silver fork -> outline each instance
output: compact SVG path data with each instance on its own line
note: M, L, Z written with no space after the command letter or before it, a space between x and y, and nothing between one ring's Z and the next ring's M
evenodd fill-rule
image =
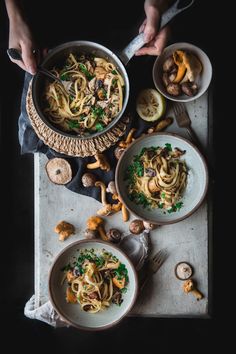
M147 275L144 280L140 287L140 292L141 292L149 280L160 268L164 262L167 258L168 257L168 253L166 248L164 248L157 252L148 262Z
M70 81L66 81L62 80L53 74L48 70L39 65L37 67L37 71L58 82L63 86L68 93L74 98L76 95L76 93L72 86L73 83ZM22 58L21 52L18 50L14 48L11 48L7 50L7 53L12 59L17 60L23 61Z
M198 146L199 146L200 148L201 144L198 138L193 130L191 126L191 121L188 113L183 103L174 103L173 108L176 120L179 127L184 128L186 129L188 134L189 134L190 139Z

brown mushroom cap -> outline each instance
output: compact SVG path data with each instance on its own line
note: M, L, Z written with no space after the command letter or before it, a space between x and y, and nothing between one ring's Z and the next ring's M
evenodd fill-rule
M48 177L51 181L52 182L56 184L62 185L66 184L70 182L72 178L72 170L70 165L68 161L62 158L55 158L51 159L47 162L45 167Z
M83 186L87 188L87 187L91 187L95 186L95 183L97 179L95 175L91 173L86 173L84 174L83 174L82 178L82 182Z
M134 234L139 234L143 232L144 230L143 220L137 219L134 220L130 223L129 228L130 232Z

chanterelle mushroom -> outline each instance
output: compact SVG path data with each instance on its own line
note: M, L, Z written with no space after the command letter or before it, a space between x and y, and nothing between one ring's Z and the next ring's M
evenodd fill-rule
M68 161L62 158L55 158L51 159L47 162L45 167L47 174L49 178L53 183L63 185L70 182L72 178L72 170L70 165Z
M113 213L120 211L122 206L122 203L118 202L117 204L111 204L107 203L106 198L106 187L104 183L100 181L97 181L95 184L96 187L100 187L101 189L101 201L103 205L103 208L97 211L97 214L101 216L107 216Z
M127 148L132 142L134 140L133 135L136 130L136 128L132 128L128 134L127 138L125 139L127 140L121 141L119 143L119 147L123 148Z
M110 166L106 158L103 154L99 153L94 156L96 160L96 162L88 164L87 163L87 168L90 169L94 169L99 168L105 171L110 171Z
M59 239L60 241L64 241L66 239L71 235L75 233L75 229L73 225L65 221L61 221L55 226L54 231L59 234Z
M105 231L103 227L104 220L101 218L97 216L91 216L87 221L87 227L89 230L96 231L96 230L98 231L100 236L103 240L107 241L108 239L106 235Z
M199 300L203 298L203 294L201 293L200 292L196 287L192 279L188 279L190 280L186 280L183 285L183 289L185 293L189 293L190 292L195 296L197 300Z

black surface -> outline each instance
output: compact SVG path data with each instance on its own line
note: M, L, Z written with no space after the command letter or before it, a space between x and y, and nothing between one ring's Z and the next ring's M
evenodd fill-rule
M1 207L1 268L2 272L1 293L1 305L0 312L2 325L4 326L3 340L7 345L9 353L16 344L19 351L57 352L80 353L87 348L86 352L102 352L123 353L128 352L163 353L182 352L206 352L208 348L216 345L226 353L230 343L228 339L226 314L229 310L228 305L231 290L231 285L227 281L224 274L221 261L226 259L224 253L227 236L224 231L227 221L224 217L223 208L225 195L219 194L221 182L217 176L219 169L215 169L214 195L213 264L214 281L213 286L213 310L210 319L169 319L127 318L117 327L106 332L96 333L80 332L74 329L54 329L43 323L25 318L23 314L23 310L25 303L34 292L34 232L33 209L33 155L27 155L21 156L17 136L17 121L20 110L20 99L23 82L23 72L11 63L6 55L7 43L7 24L4 9L0 9L2 29L0 36L1 41L0 66L3 70L1 76L1 95L0 110L1 126L0 130L2 163L1 170L2 186ZM215 141L214 148L215 167L221 161L216 157L220 151L221 124L224 111L220 104L221 93L217 84L222 76L218 59L218 45L216 50L213 45L216 34L215 8L206 8L206 2L197 0L197 5L172 24L173 37L171 41L186 41L199 46L206 51L212 61L214 73L213 86L214 130ZM12 340L6 340L7 335L11 336ZM135 16L130 17L130 23ZM42 37L47 34L41 32Z

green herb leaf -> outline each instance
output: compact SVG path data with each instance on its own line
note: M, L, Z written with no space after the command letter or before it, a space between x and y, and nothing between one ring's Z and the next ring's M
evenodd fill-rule
M94 78L94 75L91 75L87 69L85 65L80 63L79 66L80 69L85 75L88 79L89 81Z
M76 120L68 120L67 123L70 129L77 128L81 127L80 126L78 121Z
M94 116L97 117L102 117L104 114L105 113L103 108L99 107L92 107L91 109Z
M172 148L171 144L167 143L166 142L165 146L168 151L172 151Z
M61 74L60 79L64 81L70 81L70 76L68 75L70 74L65 73Z
M112 70L111 73L115 75L117 75L118 74L116 70Z
M166 195L164 192L163 193L162 191L161 196L164 200Z
M96 131L102 131L104 128L103 124L99 122L100 123L96 123L95 126Z

